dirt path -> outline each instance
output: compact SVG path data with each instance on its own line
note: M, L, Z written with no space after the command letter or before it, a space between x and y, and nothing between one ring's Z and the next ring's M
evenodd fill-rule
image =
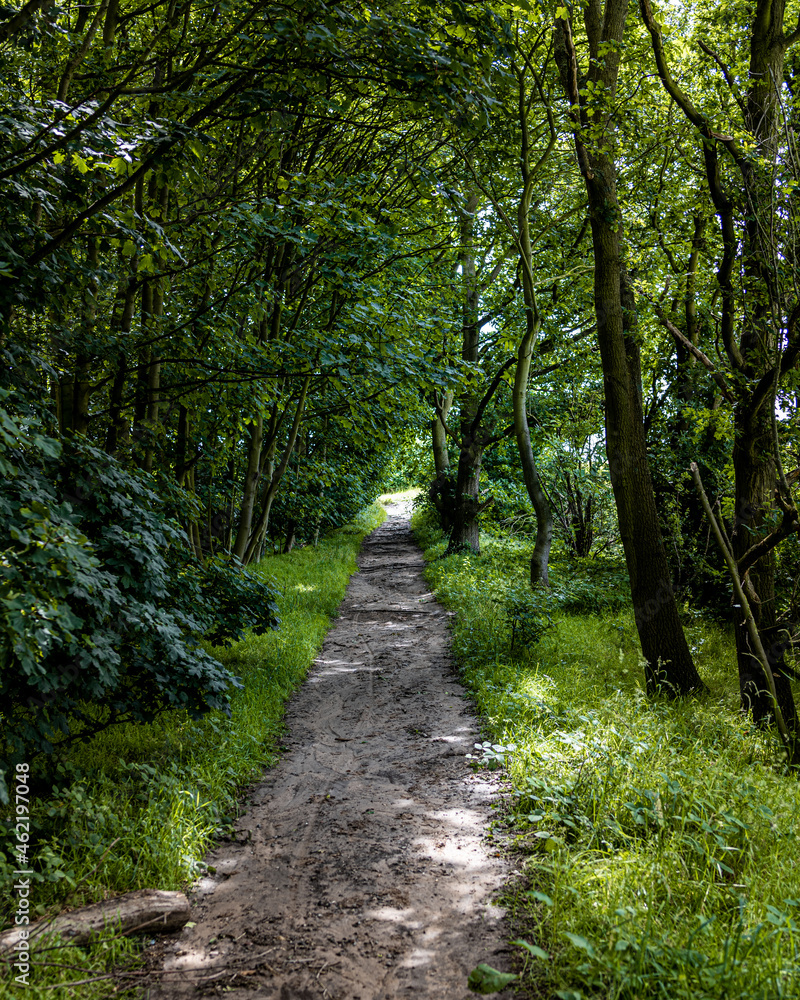
M366 540L338 618L304 687L291 700L287 714L289 752L251 793L234 843L220 845L207 860L218 872L202 881L193 906L195 925L166 947L163 985L150 992L152 998L210 995L287 1000L391 1000L459 1000L469 997L466 975L480 961L508 970L507 933L501 911L490 903L505 874L504 863L483 839L495 786L485 778L473 775L465 758L479 734L452 669L445 613L426 591L421 554L411 538L406 510L397 504L384 524Z

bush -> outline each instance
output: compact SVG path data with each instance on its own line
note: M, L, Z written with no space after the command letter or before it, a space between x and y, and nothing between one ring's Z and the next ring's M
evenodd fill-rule
M273 585L267 583L261 576L242 568L238 562L225 555L218 555L197 567L198 587L202 599L201 608L205 639L215 645L229 645L242 640L247 629L257 636L278 626L278 613Z
M0 770L120 722L148 720L167 707L184 707L194 718L210 708L226 710L236 678L199 644L204 634L218 643L240 637L247 622L260 632L278 625L270 586L217 561L202 569L193 565L183 530L152 487L152 476L125 470L115 459L78 438L61 444L39 432L38 420L3 391L0 432L7 451L0 488L0 512L9 530L0 558L0 658L4 732ZM0 773L0 800L6 801L7 789ZM171 500L182 502L178 491L173 487Z

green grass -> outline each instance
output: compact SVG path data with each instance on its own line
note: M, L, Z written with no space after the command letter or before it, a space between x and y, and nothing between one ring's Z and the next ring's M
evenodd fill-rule
M279 595L280 629L267 635L253 637L214 653L244 680L244 687L233 698L230 718L215 712L197 722L174 712L148 725L127 725L110 729L85 746L73 749L56 771L34 767L32 824L38 838L31 851L35 876L31 895L39 916L65 903L75 906L142 887L180 890L205 870L202 858L213 838L231 831L240 791L278 760L285 701L303 679L320 647L345 590L364 536L386 517L377 502L350 524L317 544L263 560L257 570L274 581ZM97 998L111 994L108 981L53 990L53 984L83 978L132 961L133 947L128 941L109 940L89 949L61 949L34 955L28 996ZM11 913L11 859L9 853L0 857L6 923ZM16 995L19 986L0 978L0 995Z
M426 576L440 600L454 611L453 644L464 678L485 720L488 738L475 766L506 766L510 789L503 808L509 846L520 873L506 895L518 937L548 953L546 958L520 945L521 987L529 996L626 1000L751 1000L800 996L800 868L795 861L800 820L800 789L795 778L785 776L776 735L755 730L739 711L734 642L725 629L685 610L687 630L699 669L711 692L701 700L676 703L647 699L632 613L624 604L598 614L564 613L575 590L562 563L553 565L551 583L563 601L532 598L526 585L530 547L507 540L482 539L483 554L442 557L444 544L417 523L429 563ZM511 649L511 621L522 606L529 643L518 638Z

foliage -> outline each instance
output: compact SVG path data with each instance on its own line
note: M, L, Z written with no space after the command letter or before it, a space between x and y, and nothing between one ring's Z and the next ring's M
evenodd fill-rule
M402 435L397 435L394 441L389 465L384 476L384 486L387 491L400 491L426 486L434 477L434 466L429 441L421 436L421 432L416 428L412 428Z
M522 586L527 574L526 551L517 542L485 539L484 555L437 557L441 542L429 549L427 576L438 598L454 611L453 642L463 676L486 722L490 763L503 756L513 788L505 819L523 874L505 893L518 932L523 983L533 991L561 997L623 997L750 998L796 995L800 883L784 860L794 843L800 814L800 792L777 772L781 749L769 733L754 728L739 712L729 633L697 615L685 619L692 650L711 692L705 701L674 703L646 699L639 683L639 653L631 610L553 614L554 624L532 648L511 643L511 630L496 596Z
M186 535L152 487L151 477L125 470L117 461L77 437L61 444L38 434L26 441L19 435L9 452L16 474L0 482L0 508L8 533L0 564L2 691L4 703L4 766L88 736L106 726L130 720L148 721L165 708L183 708L195 717L212 708L227 710L230 693L237 683L232 674L198 643L203 634L216 643L240 637L246 624L258 634L277 625L272 591L263 581L243 574L218 560L196 569L186 568ZM29 414L3 410L3 427L22 426Z
M500 991L516 980L517 976L513 974L503 973L484 963L480 963L468 976L468 986L471 991L483 995L487 995Z
M243 639L246 631L258 636L278 627L279 622L274 585L223 556L218 556L204 561L197 569L199 584L196 594L203 608L203 635L207 642L213 645L230 645Z
M279 544L293 532L300 543L312 542L320 534L348 523L363 509L373 502L383 486L387 454L383 447L365 441L357 445L350 434L329 427L327 433L315 436L316 445L310 448L306 444L305 453L297 456L290 462L283 487L276 499L270 521L270 534Z
M504 611L511 633L511 650L518 644L529 648L537 644L548 630L554 627L551 611L553 604L550 593L542 588L533 590L511 591L505 601Z

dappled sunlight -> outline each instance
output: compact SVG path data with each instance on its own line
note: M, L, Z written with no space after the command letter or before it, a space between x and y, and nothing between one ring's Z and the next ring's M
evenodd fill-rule
M366 910L364 915L366 919L370 919L379 920L401 925L410 929L418 929L422 927L422 923L413 920L414 909L408 908L402 910L390 907L381 907L376 909L370 909Z
M755 967L773 992L794 995L800 884L794 867L785 865L780 846L787 832L796 830L800 808L798 786L775 771L779 742L768 730L758 731L739 709L732 636L717 624L695 618L686 628L705 679L712 679L713 698L673 700L647 698L642 686L641 657L632 614L625 610L601 615L554 612L553 625L537 641L511 649L509 629L498 625L489 598L510 587L515 572L527 569L526 552L503 560L458 557L430 562L427 579L456 614L452 634L466 680L489 724L488 741L515 747L504 764L512 786L506 817L511 820L525 880L512 904L524 937L549 952L553 961L528 966L534 988L549 995L565 983L617 995L623 982L658 983L674 996L723 996L750 997ZM425 834L416 843L429 857L437 857L435 838ZM455 867L448 844L438 850ZM645 989L630 988L631 995L651 996ZM491 749L485 756L487 766L496 764Z
M323 660L318 658L315 663L325 668L314 673L309 679L309 683L318 684L323 680L331 677L335 677L342 673L353 673L366 667L366 663L354 661L333 659L329 660Z
M410 955L403 959L400 965L407 968L414 968L431 964L436 960L437 956L436 952L419 948L415 948Z
M221 846L209 862L214 868L198 885L204 916L169 967L186 976L186 987L235 964L256 969L248 954L265 955L271 972L256 972L250 984L267 984L276 997L281 983L299 994L301 985L312 996L369 997L407 995L441 998L460 995L471 967L503 948L502 909L490 902L502 883L504 863L483 839L497 782L472 771L465 756L480 736L449 666L445 617L420 579L418 554L407 543L408 534L387 522L386 535L403 539L402 558L386 562L386 543L379 542L372 557L368 543L339 618L300 693L287 714L287 741L292 747L273 774L254 791L233 843Z
M454 730L452 734L446 735L437 735L432 737L433 741L452 743L462 743L469 739L474 737L474 732L471 728L465 727L461 727Z

